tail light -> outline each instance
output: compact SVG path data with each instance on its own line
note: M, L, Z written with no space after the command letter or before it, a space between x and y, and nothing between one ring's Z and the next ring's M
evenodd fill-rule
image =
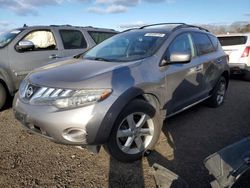
M244 51L241 57L248 57L250 52L250 46L247 46Z

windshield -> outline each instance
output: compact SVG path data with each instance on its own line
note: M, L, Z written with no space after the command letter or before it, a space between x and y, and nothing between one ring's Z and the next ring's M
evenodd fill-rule
M0 48L4 47L10 43L19 33L23 31L24 30L18 29L17 30L13 30L6 32L5 32L1 34L0 35Z
M85 54L83 58L87 59L104 61L121 62L133 61L142 59L153 55L160 47L166 39L166 33L155 33L143 31L138 32L128 32L119 34L112 37L108 39L96 46Z

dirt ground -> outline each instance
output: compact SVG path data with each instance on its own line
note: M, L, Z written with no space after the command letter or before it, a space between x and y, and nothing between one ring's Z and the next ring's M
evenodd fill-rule
M180 175L187 182L191 188L210 187L209 183L212 179L203 165L203 161L206 157L228 145L233 143L249 135L250 131L250 83L238 80L231 80L226 101L222 107L215 109L209 108L201 104L189 110L167 120L163 129L161 137L155 151L148 157L136 162L132 164L123 164L109 157L103 149L98 155L92 153L85 149L81 150L73 147L58 145L38 136L30 134L22 130L20 124L13 118L12 109L8 108L0 113L0 187L89 187L112 187L116 188L121 187L156 187L153 175L152 164L157 163ZM244 181L237 187L250 187L249 172Z

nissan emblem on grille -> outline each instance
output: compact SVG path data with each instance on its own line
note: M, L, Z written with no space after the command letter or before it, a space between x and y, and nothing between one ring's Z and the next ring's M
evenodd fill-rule
M25 93L26 98L29 98L33 95L34 91L32 86L29 86L26 91L26 95Z

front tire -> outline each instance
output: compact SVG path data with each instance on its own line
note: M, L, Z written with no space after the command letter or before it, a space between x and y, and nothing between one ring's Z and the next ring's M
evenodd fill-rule
M114 126L112 131L108 142L105 147L107 149L111 156L120 161L125 162L132 162L141 159L145 151L152 149L155 145L159 138L160 132L161 132L162 122L160 122L159 112L152 106L148 102L138 99L136 99L129 103L122 111L115 122Z
M227 88L227 82L225 78L225 77L222 76L217 83L212 92L212 93L211 97L207 100L207 105L214 108L221 106L224 102Z
M7 97L7 93L5 88L1 82L0 84L0 111L2 109L6 102Z

